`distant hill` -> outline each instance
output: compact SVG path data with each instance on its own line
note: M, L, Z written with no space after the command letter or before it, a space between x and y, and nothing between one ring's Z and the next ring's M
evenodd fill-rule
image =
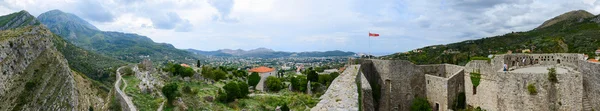
M574 10L576 11L571 11L560 15L544 22L544 23L535 29L537 29L547 27L555 24L562 21L569 20L576 20L583 21L584 19L594 17L594 15L584 10Z
M509 50L519 54L523 50L529 49L534 53L584 53L590 55L596 50L600 48L600 20L600 16L594 16L583 10L579 10L566 13L547 21L536 29L524 32L517 32L491 37L487 37L475 40L471 40L443 45L439 45L429 46L402 53L397 53L381 57L383 59L397 59L408 60L418 64L431 64L448 63L462 65L466 64L471 58L477 56L486 57L491 54L498 54L507 53Z
M320 57L341 56L352 56L356 54L353 52L346 52L337 50L333 51L317 52L319 51L309 52L291 52L275 51L271 49L263 48L256 48L258 49L254 49L246 51L241 49L234 50L230 49L224 49L213 51L204 51L192 49L187 49L187 51L197 54L202 55L209 56L230 57L236 56L237 57L253 57L268 58L289 57Z
M163 61L172 60L183 62L192 62L200 57L186 51L177 49L170 44L162 43L156 43L147 37L135 34L118 32L102 31L98 29L84 20L72 14L63 12L59 10L53 10L41 14L38 17L41 23L46 25L54 33L77 46L89 50L121 60L129 62L139 62L146 58L149 58L158 63Z

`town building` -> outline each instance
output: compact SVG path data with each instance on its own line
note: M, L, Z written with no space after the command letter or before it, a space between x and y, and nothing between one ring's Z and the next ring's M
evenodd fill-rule
M260 81L257 85L255 89L261 91L265 91L266 84L263 82L265 82L267 77L270 76L275 76L277 73L275 69L276 68L264 67L266 66L261 66L259 67L253 68L248 71L251 73L256 72L257 74L258 72L261 78Z

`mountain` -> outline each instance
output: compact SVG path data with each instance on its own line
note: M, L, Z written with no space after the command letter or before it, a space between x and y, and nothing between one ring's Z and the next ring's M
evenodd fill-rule
M498 54L507 53L509 50L519 54L523 50L528 49L535 53L584 53L590 55L596 50L600 48L600 24L597 22L600 21L600 16L589 17L589 12L580 10L566 13L547 21L539 27L533 30L522 32L517 32L491 37L487 37L475 40L469 40L450 44L429 46L402 53L397 53L381 57L383 59L397 59L408 60L418 64L431 64L448 63L462 65L466 64L471 58L476 56L485 57L491 54Z
M241 57L253 57L268 58L289 57L320 57L341 56L352 56L356 54L352 52L346 52L337 50L333 51L317 52L318 51L312 52L291 52L275 51L271 49L265 48L256 48L258 49L254 49L246 51L241 49L234 50L230 49L224 49L213 51L204 51L192 49L187 49L187 51L197 54L202 55L210 56L229 57L234 57L232 56Z
M571 20L583 21L584 19L594 17L594 15L584 10L574 10L576 11L571 11L560 15L544 22L544 23L535 29L538 29L550 26L562 21Z
M0 17L0 20L9 20L2 22L2 27L9 27L0 31L0 71L3 75L0 75L0 104L3 104L0 110L79 110L107 110L102 108L104 104L104 97L108 91L101 88L103 85L88 78L84 75L76 71L71 69L68 61L60 50L55 47L54 40L58 37L44 26L39 24L35 18L25 11L14 13Z
M0 30L2 30L11 29L23 26L34 25L39 25L40 23L40 22L36 20L34 16L30 15L28 12L23 10L23 11L18 12L3 16L0 19L0 27L1 25Z
M160 61L175 60L179 62L194 62L192 60L198 59L198 56L183 50L176 49L175 47L170 44L162 43L156 43L147 37L135 34L127 33L104 31L99 30L95 27L84 20L75 15L57 10L53 10L40 14L38 18L42 24L46 25L52 32L62 37L76 46L114 58L128 62L139 62L146 58L150 58L154 61Z

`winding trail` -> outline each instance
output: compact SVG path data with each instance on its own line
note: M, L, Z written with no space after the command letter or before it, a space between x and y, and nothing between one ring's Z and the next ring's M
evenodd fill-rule
M117 96L118 99L121 100L121 104L124 101L127 107L125 108L123 108L125 106L122 106L122 109L124 110L133 111L137 111L137 110L135 106L131 100L119 87L122 79L121 75L119 71L126 66L121 66L123 67L120 67L116 70L117 78L115 85L116 86L114 86L118 95ZM123 88L124 91L128 85L125 85ZM126 84L128 83L124 83Z

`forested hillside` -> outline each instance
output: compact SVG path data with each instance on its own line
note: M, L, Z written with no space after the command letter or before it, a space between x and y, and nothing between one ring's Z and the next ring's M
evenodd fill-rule
M600 16L584 15L589 12L581 12L581 10L565 13L556 18L566 18L559 21L552 19L553 25L542 24L539 28L524 32L515 32L492 37L487 37L475 40L469 40L461 42L444 45L438 45L430 46L403 53L397 53L390 55L379 57L383 59L397 59L408 60L418 64L433 64L446 63L464 65L471 59L478 56L482 57L486 57L491 54L502 54L511 51L515 53L520 53L524 50L528 49L535 53L584 53L590 55L596 50L600 48L600 20Z

